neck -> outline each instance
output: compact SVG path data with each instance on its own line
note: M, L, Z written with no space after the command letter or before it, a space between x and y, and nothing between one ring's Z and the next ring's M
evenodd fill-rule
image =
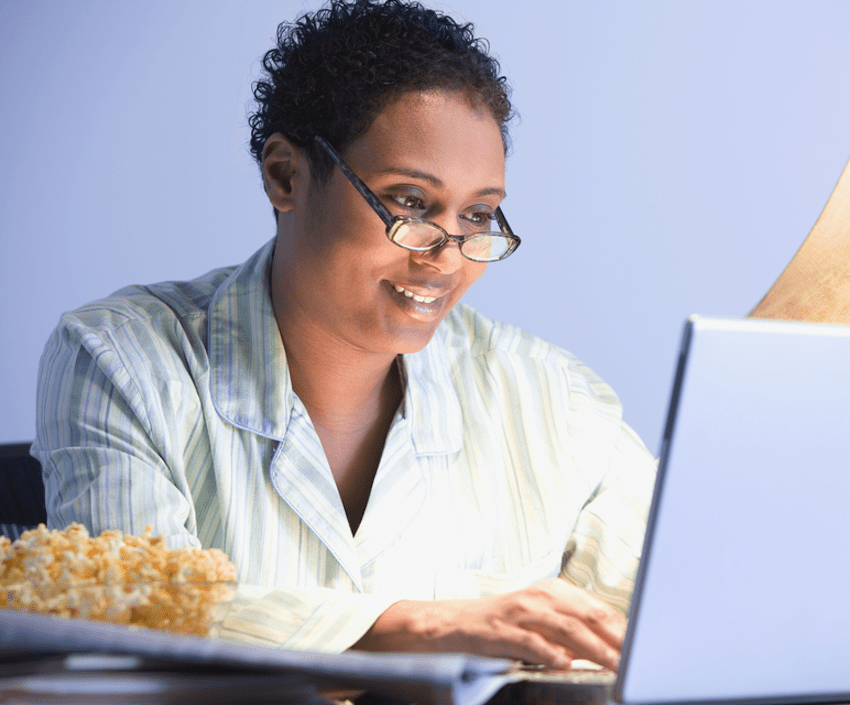
M396 355L391 353L377 353L361 350L332 335L320 324L306 317L297 305L297 300L288 293L284 274L272 264L272 303L285 350L293 389L304 404L314 424L319 428L344 433L376 419L394 413L401 400L401 386L395 363Z
M324 339L313 331L296 329L288 325L281 329L293 389L307 409L314 424L318 427L338 432L346 432L360 426L368 420L395 410L400 402L401 390L394 356L379 356L360 352Z

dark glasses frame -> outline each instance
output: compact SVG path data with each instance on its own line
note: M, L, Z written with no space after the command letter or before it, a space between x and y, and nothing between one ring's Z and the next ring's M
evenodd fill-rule
M411 251L424 252L438 249L450 241L458 243L461 254L468 259L481 262L489 262L503 260L512 254L520 245L521 239L513 233L500 207L496 208L493 214L501 232L479 233L465 236L451 235L438 225L430 221L407 216L393 215L377 196L344 161L335 149L321 136L312 137L327 153L359 193L370 205L386 226L386 234L389 240L398 246ZM413 223L429 226L442 234L442 239L427 247L416 247L404 244L394 239L401 228L407 223ZM465 242L482 237L502 237L508 241L507 249L500 256L492 258L471 257L463 252L463 246Z

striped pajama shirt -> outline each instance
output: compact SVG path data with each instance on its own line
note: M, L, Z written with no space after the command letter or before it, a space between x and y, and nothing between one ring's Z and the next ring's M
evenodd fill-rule
M353 536L322 448L304 406L291 388L285 354L272 309L268 286L273 240L241 266L217 270L192 281L130 287L65 315L46 345L39 370L35 455L43 464L50 526L81 522L93 533L115 528L137 535L149 524L171 544L223 549L237 566L245 607L228 626L231 637L299 649L342 651L354 643L389 605L398 600L492 595L561 575L627 611L640 551L655 471L655 460L622 420L620 403L610 388L572 355L516 328L488 320L462 304L454 307L423 351L400 358L405 385L403 402L392 424L362 522Z

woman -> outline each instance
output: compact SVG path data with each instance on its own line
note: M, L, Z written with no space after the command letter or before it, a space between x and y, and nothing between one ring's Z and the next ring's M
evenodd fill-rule
M275 216L276 237L240 267L218 270L196 280L129 289L65 316L45 349L39 381L39 425L34 452L44 465L51 525L84 522L94 533L110 527L138 534L149 523L170 542L223 548L236 565L249 603L229 625L230 635L291 648L466 651L564 667L579 656L616 669L652 481L654 460L622 421L619 404L610 389L572 356L517 329L490 321L456 303L491 262L511 255L519 244L500 208L510 104L503 77L470 28L413 3L333 2L328 8L279 28L278 45L263 59L266 73L256 86L251 142Z

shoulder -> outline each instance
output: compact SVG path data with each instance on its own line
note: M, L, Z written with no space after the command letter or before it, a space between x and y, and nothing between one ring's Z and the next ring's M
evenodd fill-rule
M445 347L445 354L459 367L467 365L480 371L490 377L505 383L521 383L546 386L548 392L562 393L569 397L576 394L590 399L595 404L607 407L608 412L620 416L620 402L613 389L575 355L560 347L513 325L489 319L470 307L460 304L446 317L440 330L439 344Z
M60 320L60 327L82 327L104 331L114 330L128 324L137 323L149 324L159 319L181 320L200 314L205 314L212 298L236 267L226 267L214 270L196 279L184 281L170 281L147 285L130 285L119 290L105 298L88 303L75 310L64 313Z
M484 357L495 354L507 354L522 358L554 364L569 365L577 362L577 358L566 350L516 326L488 318L467 305L458 304L444 320L441 332L444 344L451 349L465 350L472 357Z
M120 337L122 330L158 331L165 335L188 333L192 330L202 333L211 311L221 299L225 299L224 314L235 308L239 310L250 307L268 294L266 281L274 240L270 240L241 265L218 268L194 279L179 281L167 281L146 285L133 285L122 288L109 296L63 314L56 333L72 334L97 333L107 337L114 335Z
M111 398L113 386L127 400L149 401L154 396L144 390L159 387L176 391L176 380L185 378L187 369L200 370L206 367L206 345L209 303L233 268L224 268L190 281L175 281L143 286L128 286L103 299L91 302L77 309L64 313L44 346L39 367L39 394L55 394L59 390L84 390L90 398L100 388L104 397ZM167 386L160 382L165 379L170 380Z

